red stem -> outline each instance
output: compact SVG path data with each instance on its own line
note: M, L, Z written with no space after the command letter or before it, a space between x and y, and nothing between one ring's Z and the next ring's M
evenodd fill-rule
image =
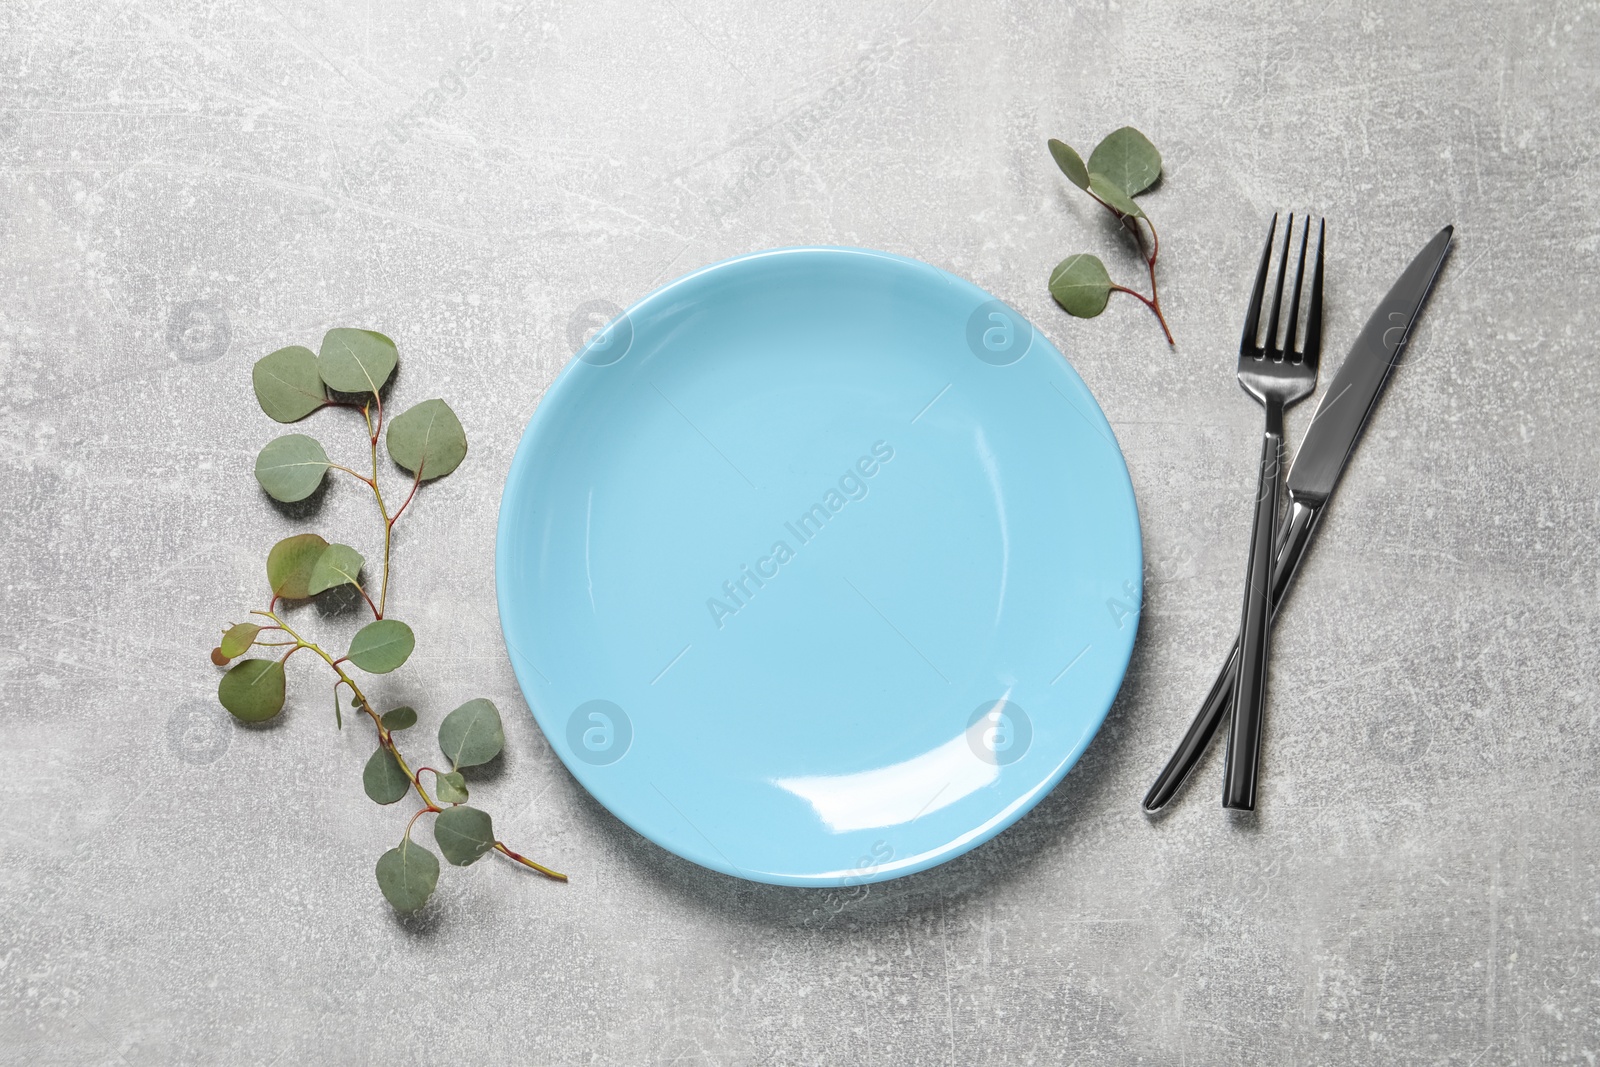
M1175 342L1160 305L1155 273L1155 264L1159 251L1159 235L1148 217L1143 218L1152 235L1152 249L1148 257L1144 256L1142 234L1135 217L1119 212L1091 191L1089 195L1117 218L1119 222L1128 227L1132 233L1141 258L1145 258L1152 289L1151 297L1147 298L1133 289L1113 284L1111 289L1135 296L1148 307L1157 318L1169 346L1175 347Z
M422 471L425 461L419 463L414 479L413 485L407 497L400 507L388 521L389 528L392 528L414 497L422 477Z
M360 585L356 583L356 587L363 598L368 604L376 619L381 619L382 617L379 613L377 606L371 599L364 588Z
M1159 307L1155 302L1135 290L1114 283L1109 287L1114 291L1123 292L1135 297L1147 306L1156 316L1170 345L1175 345L1170 331Z
M371 438L371 444L376 445L381 435L384 413L381 395L376 391L372 394L376 405L377 418L372 431Z
M419 809L412 817L408 823L402 839L408 839L413 826L416 820L426 813L439 813L442 809L430 804L426 807Z

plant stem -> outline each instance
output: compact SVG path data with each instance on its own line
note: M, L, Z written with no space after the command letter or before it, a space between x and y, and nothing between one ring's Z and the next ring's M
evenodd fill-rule
M1126 293L1136 298L1146 305L1156 316L1170 346L1176 346L1158 303L1133 289L1112 283L1110 286L1111 290Z
M373 397L377 412L376 422L372 416L373 405L363 406L363 415L368 427L372 469L372 476L368 483L371 487L384 524L384 539L382 573L379 597L375 609L376 618L383 619L386 608L387 592L389 581L393 526L415 494L421 478L419 469L409 495L392 517L389 513L378 482L378 444L381 434L384 415L381 397L375 393Z
M403 835L403 840L408 840L412 829L417 819L424 814L431 812L436 813L442 810L431 804L427 807L422 808L415 812L410 820L409 820Z
M568 881L568 877L564 874L553 870L535 862L511 850L501 842L497 840L494 844L494 849L507 857L528 867L552 879L564 882Z
M370 484L384 524L384 542L380 594L375 611L376 617L381 620L384 616L389 578L393 523L386 506L378 480L378 442L381 435L383 417L382 400L375 392L373 398L377 408L377 421L372 418L372 403L363 407L363 416L368 429L372 474Z
M1175 347L1175 342L1161 307L1155 272L1155 265L1159 250L1159 236L1151 220L1146 216L1140 216L1149 228L1152 241L1152 247L1149 255L1145 257L1143 237L1136 218L1119 211L1091 191L1088 195L1112 214L1117 220L1131 231L1139 254L1145 260L1151 287L1151 295L1148 299L1133 289L1113 284L1112 290L1128 293L1140 299L1156 316L1170 347Z
M329 463L329 469L340 471L349 474L365 485L373 487L373 481L365 476L343 465Z
M380 745L390 752L421 798L430 807L436 807L421 783L416 772L411 769L398 750L389 731L383 724L380 717L357 684L343 668L343 659L336 659L315 643L306 640L277 615L270 612L254 612L272 619L296 641L296 649L305 647L323 659L338 676L340 682L349 687L353 695L357 707L368 715L376 727Z
M1144 217L1145 225L1149 228L1152 240L1152 248L1146 262L1151 288L1151 297L1149 305L1158 318L1170 346L1176 346L1161 308L1155 270L1155 265L1159 250L1159 236L1152 222L1148 217ZM1136 223L1128 220L1134 231L1136 243L1142 256L1143 252L1142 234Z
M262 611L256 610L251 613L268 618L293 639L295 644L285 656L285 660L300 648L307 648L324 660L338 676L337 684L344 684L351 690L356 706L370 718L376 728L380 746L387 750L410 782L425 806L412 817L411 824L421 815L430 812L437 813L443 809L428 795L420 780L421 771L434 769L424 766L413 770L399 751L391 733L384 725L381 718L354 680L343 668L344 658L335 658L313 642L307 641L272 610ZM567 876L521 856L497 841L494 848L511 859L555 880L568 881ZM405 833L409 836L411 823Z
M410 492L399 508L388 521L388 525L392 528L409 505L414 497L422 479L422 473L423 463L419 463Z

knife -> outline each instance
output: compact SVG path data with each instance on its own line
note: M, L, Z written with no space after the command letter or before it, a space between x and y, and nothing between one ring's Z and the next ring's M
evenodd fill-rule
M1316 409L1288 474L1289 511L1276 544L1271 596L1274 617L1289 588L1353 450L1397 362L1451 246L1454 226L1446 226L1420 251L1370 317ZM1228 659L1191 726L1142 802L1145 812L1157 812L1174 797L1194 769L1231 705L1239 658L1239 643L1237 637Z

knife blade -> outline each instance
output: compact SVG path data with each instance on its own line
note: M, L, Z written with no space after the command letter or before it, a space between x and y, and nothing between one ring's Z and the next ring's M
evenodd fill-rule
M1298 571L1301 562L1348 461L1400 357L1452 244L1454 226L1446 226L1418 253L1370 317L1320 401L1298 449L1287 479L1290 509L1277 543L1272 580L1272 609L1274 617ZM1191 726L1142 802L1145 812L1157 812L1173 798L1195 768L1230 706L1240 654L1237 637L1226 663Z

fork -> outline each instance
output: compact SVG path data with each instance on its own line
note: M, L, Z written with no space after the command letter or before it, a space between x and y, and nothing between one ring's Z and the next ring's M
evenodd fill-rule
M1276 541L1286 410L1315 390L1320 352L1325 222L1321 220L1302 350L1296 353L1301 298L1311 219L1304 222L1284 342L1277 344L1294 219L1290 214L1277 270L1277 282L1266 332L1258 346L1261 310L1278 218L1274 215L1256 276L1241 341L1237 374L1241 387L1265 408L1265 428L1243 606L1239 667L1224 767L1224 808L1255 810L1271 618L1270 599L1274 546Z

